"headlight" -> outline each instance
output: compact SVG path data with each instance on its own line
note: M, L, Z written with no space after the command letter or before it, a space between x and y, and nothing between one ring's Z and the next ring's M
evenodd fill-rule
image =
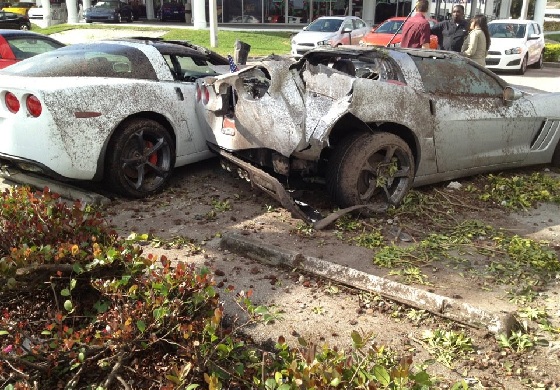
M364 45L364 41L362 40L360 40L359 43L360 46L363 46Z
M317 45L320 46L330 45L330 40L325 40L317 42Z
M522 48L520 47L515 47L517 48L512 48L504 51L506 55L515 54L521 54L522 52Z
M295 45L296 43L295 39L294 41L293 39L291 42L292 45Z

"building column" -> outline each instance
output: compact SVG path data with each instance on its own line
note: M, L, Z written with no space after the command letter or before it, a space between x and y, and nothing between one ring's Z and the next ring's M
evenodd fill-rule
M533 21L534 19L541 27L542 28L544 24L544 18L546 7L546 0L536 0L535 5Z
M511 15L510 11L511 5L511 0L502 0L500 6L499 15L497 16L501 19L506 19L510 17Z
M45 26L43 27L48 27L52 25L52 20L51 9L50 0L41 0L41 5L44 11L43 16L43 21L45 22Z
M193 25L195 29L206 29L207 26L205 8L205 0L194 0L192 5L193 11Z
M66 0L66 6L68 14L68 23L78 23L78 11L77 2L74 0Z
M374 26L375 16L376 0L363 0L362 17L362 19L370 26Z
M154 0L146 0L146 16L147 20L152 20L156 19L156 17L154 7Z

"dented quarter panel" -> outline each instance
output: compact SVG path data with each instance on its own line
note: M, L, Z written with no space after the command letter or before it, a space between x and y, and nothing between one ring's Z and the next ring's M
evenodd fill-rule
M235 137L224 137L217 135L221 147L231 150L254 148L268 148L273 149L288 157L302 142L302 136L305 116L302 96L285 61L269 61L265 63L266 71L270 74L268 91L262 96L255 98L244 81L257 77L262 80L267 80L264 72L257 66L239 73L238 77L224 77L214 84L219 91L224 91L224 83L234 86L237 93L237 97L235 109L235 120L236 130ZM222 130L217 128L218 133Z

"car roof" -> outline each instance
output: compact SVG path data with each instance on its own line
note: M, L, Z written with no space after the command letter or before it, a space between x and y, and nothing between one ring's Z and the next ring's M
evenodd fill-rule
M361 19L355 16L323 16L321 17L316 19L316 20L325 19L336 19L340 20L349 19Z
M536 21L532 20L509 19L508 19L497 19L490 22L488 23L491 24L526 24L537 23Z
M5 36L13 37L17 36L26 37L24 36L32 37L47 38L45 39L55 40L55 39L46 35L34 32L27 30L5 29L0 29L0 35Z

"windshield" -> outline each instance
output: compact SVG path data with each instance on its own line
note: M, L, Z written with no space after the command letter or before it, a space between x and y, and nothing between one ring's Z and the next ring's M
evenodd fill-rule
M22 76L45 77L98 77L127 78L156 80L157 76L151 63L142 51L129 46L103 43L99 44L75 44L35 56L4 69L1 73Z
M307 31L322 32L334 32L338 31L343 21L342 19L318 19L313 22L307 27Z
M389 33L393 34L397 32L397 31L401 32L401 30L400 29L404 21L403 20L400 20L396 21L387 21L380 25L375 31L375 33Z
M525 35L526 25L522 24L510 23L497 23L488 25L489 31L491 38L523 38Z

